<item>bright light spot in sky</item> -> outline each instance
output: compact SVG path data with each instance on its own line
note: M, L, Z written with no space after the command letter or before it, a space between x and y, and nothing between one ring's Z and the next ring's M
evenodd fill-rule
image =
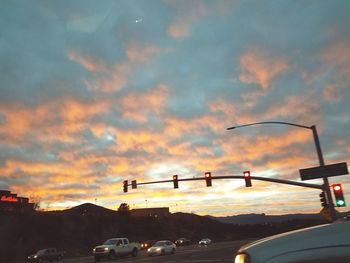
M113 134L107 133L104 135L104 140L109 141L115 141L115 138Z

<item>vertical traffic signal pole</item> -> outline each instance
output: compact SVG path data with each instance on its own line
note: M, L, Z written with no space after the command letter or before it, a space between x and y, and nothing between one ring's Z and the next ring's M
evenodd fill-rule
M323 182L324 190L326 194L328 202L328 208L329 208L332 220L333 221L337 220L336 219L336 216L335 209L332 196L330 189L329 182L327 177L323 177ZM318 157L320 166L324 166L325 165L323 156L319 140L317 130L315 125L312 125L311 127L315 144Z

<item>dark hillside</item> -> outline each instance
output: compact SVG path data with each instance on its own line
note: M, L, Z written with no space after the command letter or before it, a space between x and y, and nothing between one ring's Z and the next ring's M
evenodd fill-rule
M67 214L86 215L114 215L118 212L117 211L109 209L96 205L89 203L84 203L84 204L76 206L72 208L61 211L54 211L50 213L58 213L63 214L61 213Z

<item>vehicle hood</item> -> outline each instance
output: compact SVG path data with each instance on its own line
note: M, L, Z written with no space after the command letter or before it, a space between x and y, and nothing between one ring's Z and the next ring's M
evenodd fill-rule
M239 249L238 253L245 253L249 254L253 262L265 262L280 255L303 251L311 251L318 248L324 248L344 246L348 249L350 248L350 237L349 233L350 229L350 221L347 222L328 224L316 226L288 232L281 234L258 240L243 246Z

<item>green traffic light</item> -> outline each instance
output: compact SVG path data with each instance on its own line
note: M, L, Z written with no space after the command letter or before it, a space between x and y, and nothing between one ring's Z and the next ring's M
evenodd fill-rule
M338 206L345 206L345 201L343 200L337 200L336 202Z

